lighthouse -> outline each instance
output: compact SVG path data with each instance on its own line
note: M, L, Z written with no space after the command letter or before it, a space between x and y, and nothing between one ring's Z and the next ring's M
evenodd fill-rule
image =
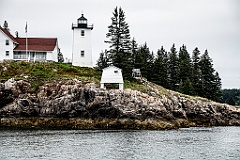
M93 24L88 24L86 19L82 13L82 15L81 17L77 19L77 24L72 24L73 36L72 56L72 65L77 66L84 67L88 67L92 68L93 67L92 56L92 52L91 35L91 31L93 28Z

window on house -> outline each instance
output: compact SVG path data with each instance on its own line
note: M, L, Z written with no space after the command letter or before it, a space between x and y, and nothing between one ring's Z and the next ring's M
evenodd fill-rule
M6 45L9 45L9 40L6 40Z
M81 51L81 57L84 57L85 53L84 51Z
M118 73L118 70L114 70L114 73Z
M84 30L81 30L81 36L85 36L85 34Z
M9 56L9 51L6 51L6 56Z

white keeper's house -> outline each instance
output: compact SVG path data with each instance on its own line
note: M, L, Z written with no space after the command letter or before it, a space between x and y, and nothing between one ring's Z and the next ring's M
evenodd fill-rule
M57 38L19 38L12 36L10 32L0 26L0 61L7 60L21 60L42 61L58 61L58 54L59 50Z

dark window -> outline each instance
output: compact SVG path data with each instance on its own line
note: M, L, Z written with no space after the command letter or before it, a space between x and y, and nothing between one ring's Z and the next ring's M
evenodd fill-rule
M6 51L6 56L9 56L9 51Z
M9 40L6 40L6 45L9 45Z
M81 36L85 36L85 31L83 30L81 30Z
M114 73L118 73L118 70L115 70Z
M81 57L84 57L84 53L85 55L84 51L81 51Z

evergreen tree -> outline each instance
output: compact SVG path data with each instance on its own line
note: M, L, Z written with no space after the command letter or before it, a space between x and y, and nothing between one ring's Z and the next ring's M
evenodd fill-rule
M109 53L110 53L109 57L111 64L112 64L122 69L124 78L129 79L127 78L131 78L132 65L131 60L131 56L130 47L131 49L130 36L129 26L128 23L124 20L126 19L125 14L121 7L120 8L116 7L113 12L112 23L108 28L109 30L107 34L106 33L106 38L109 38L105 42L110 44L110 49Z
M133 58L131 58L133 66L134 67L135 67L136 59L137 55L138 45L134 37L131 41L131 52L132 56L131 57Z
M146 77L150 82L151 78L152 68L153 67L154 57L153 53L151 53L147 45L147 43L144 43L146 44L140 46L138 49L136 54L135 65L134 67L136 68L140 68L141 69L141 73L143 77Z
M147 65L148 69L147 79L150 81L152 81L152 76L154 72L153 68L154 66L154 58L155 60L154 54L152 51L148 57L148 61Z
M100 54L100 56L98 60L97 61L97 66L101 69L103 69L109 66L110 62L110 61L109 57L108 52L106 49L103 53L103 50Z
M168 65L168 73L170 89L174 90L178 90L177 89L179 85L179 62L177 52L175 46L175 44L173 44L168 55L169 56L168 60L169 58Z
M214 76L214 80L213 87L214 96L213 100L215 101L222 102L223 98L222 100L222 92L221 90L222 86L221 79L218 72L215 72Z
M240 89L223 89L222 92L223 102L226 103L230 104L231 105L236 105L240 106Z
M202 75L201 76L201 80L203 85L202 92L201 94L200 92L200 96L213 100L216 98L215 95L215 78L214 73L215 71L213 67L212 60L209 56L207 50L205 50L204 54L201 56L200 61L200 67Z
M189 95L193 95L194 93L194 89L192 85L191 80L188 78L184 81L181 80L179 86L179 92Z
M130 48L130 35L129 26L127 22L125 20L125 14L121 7L120 6L119 10L117 6L114 10L113 15L112 19L111 17L112 23L108 28L109 30L107 34L106 33L106 38L110 39L104 42L111 44L110 45L110 52L112 55L111 57L114 64L116 60L118 62L117 58L118 59L117 55L121 53L128 52L129 52Z
M188 79L190 81L192 77L191 62L192 64L190 56L187 50L185 45L184 44L181 48L180 46L179 55L179 80L183 82L185 85L185 81Z
M152 80L153 82L162 86L166 88L169 88L168 79L167 66L168 60L167 53L163 47L163 45L160 50L157 51L157 56L154 62L153 69Z
M192 57L192 81L191 79L193 87L195 92L194 95L203 95L201 94L202 92L202 87L201 76L200 63L199 65L200 59L200 52L198 48L197 47L193 50Z
M58 52L58 62L62 62L60 63L64 62L63 54L60 52Z

